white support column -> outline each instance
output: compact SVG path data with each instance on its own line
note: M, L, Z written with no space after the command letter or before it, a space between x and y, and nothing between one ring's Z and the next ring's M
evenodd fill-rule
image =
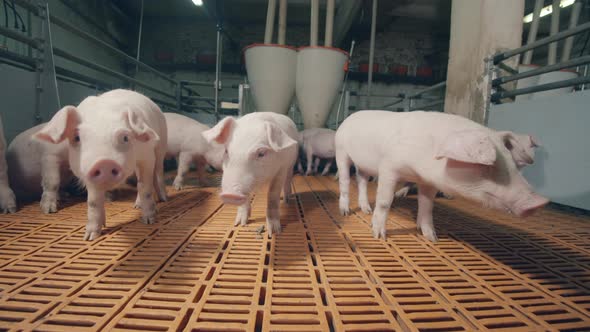
M445 107L445 112L456 114L466 117L483 124L487 99L488 83L485 79L486 68L484 59L501 50L512 49L521 46L524 10L524 0L453 0L452 5L450 46ZM517 64L518 56L505 62L513 67Z

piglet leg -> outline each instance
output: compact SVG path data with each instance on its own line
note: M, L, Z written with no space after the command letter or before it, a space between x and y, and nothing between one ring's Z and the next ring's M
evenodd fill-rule
M156 208L153 195L154 189L153 180L152 182L154 171L154 160L152 157L137 165L136 173L138 180L138 194L136 204L141 210L142 213L141 222L147 224L153 224L156 220Z
M371 214L372 210L368 198L367 188L368 186L368 176L359 170L357 170L356 175L358 190L358 203L360 208L363 213L367 214Z
M246 203L243 204L238 207L236 216L234 224L234 226L240 225L244 226L247 225L249 217L250 217L251 209L250 202L249 198L247 198Z
M375 208L372 219L372 228L374 237L379 238L386 239L386 222L389 211L394 198L395 188L399 178L393 174L392 175L390 170L380 169L378 182Z
M182 190L183 188L184 178L186 174L189 170L191 161L192 161L192 157L187 153L181 152L177 160L178 162L178 168L177 175L173 181L173 185L176 190Z
M58 207L60 180L60 170L59 161L54 157L46 157L41 160L42 166L42 183L43 191L40 203L41 209L43 213L57 213Z
M88 215L88 219L85 232L84 239L86 241L91 241L99 237L101 234L102 229L105 225L106 216L105 215L105 196L104 192L92 187L87 187L88 195L87 199Z
M434 201L437 191L435 188L427 185L418 185L418 207L417 226L418 230L421 230L424 237L433 242L437 242L438 240L435 229L434 230L432 211L433 211Z
M280 196L281 189L286 180L287 174L286 172L281 172L276 176L272 179L270 184L267 199L267 221L268 237L271 238L273 234L279 234L281 231L280 216L279 212Z

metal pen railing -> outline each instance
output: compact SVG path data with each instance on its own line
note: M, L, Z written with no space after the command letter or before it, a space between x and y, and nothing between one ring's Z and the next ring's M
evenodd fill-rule
M558 81L527 87L514 89L509 91L502 87L503 84L515 81L565 69L590 65L590 56L581 56L576 58L551 65L544 66L534 69L519 73L501 62L512 57L550 44L582 33L590 30L590 21L570 29L555 34L518 48L494 54L489 60L493 66L490 71L490 75L499 76L498 71L493 68L494 66L503 70L508 69L509 75L497 77L491 80L491 95L489 99L490 103L497 103L504 99L532 93L540 92L562 88L579 86L590 83L590 77L585 74L580 77Z
M40 52L49 51L54 55L119 80L127 84L140 87L161 97L150 96L154 101L177 111L198 109L209 111L208 107L195 107L184 102L183 92L191 94L191 98L199 97L211 104L211 108L217 111L217 106L220 102L219 98L202 97L198 92L188 86L196 85L216 87L216 82L203 82L180 81L156 69L133 57L104 41L53 15L47 15L43 6L35 4L28 0L12 0L15 4L38 17L43 25L49 22L71 33L91 42L127 63L135 66L165 81L170 84L170 89L164 89L155 87L137 78L84 58L65 50L57 48L48 48L44 47L47 42L43 37L33 38L4 27L0 27L0 34L9 38L25 44ZM55 71L57 78L100 89L114 88L116 84L106 82L59 66L55 66ZM6 50L0 49L0 61L6 63L39 72L44 72L41 56L27 56ZM216 62L220 62L219 55ZM219 89L222 84L218 83ZM38 94L40 89L36 89Z
M406 103L404 107L395 109L393 110L402 111L411 111L421 109L427 110L427 109L441 104L444 100L444 95L442 99L438 98L433 99L437 101L431 101L430 103L417 107L413 105L415 100L429 100L425 95L434 91L446 88L446 81L444 81L410 94L398 94L389 97L394 98L398 99L383 105L380 109L391 109L391 107L402 103Z

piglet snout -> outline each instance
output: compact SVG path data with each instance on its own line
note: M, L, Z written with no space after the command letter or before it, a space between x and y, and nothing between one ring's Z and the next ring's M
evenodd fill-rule
M532 193L523 195L521 199L517 201L512 211L517 215L522 218L528 217L549 203L548 199L544 197L534 193Z
M247 199L247 196L242 194L236 193L231 193L221 192L220 196L223 202L227 204L237 205L241 205L245 203Z
M96 162L87 175L87 179L91 182L98 185L113 185L119 183L123 178L123 172L122 168L119 164L112 160L101 160Z

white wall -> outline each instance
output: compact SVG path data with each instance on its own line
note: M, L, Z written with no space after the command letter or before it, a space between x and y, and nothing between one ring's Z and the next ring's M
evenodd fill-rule
M590 133L587 128L590 121L590 113L587 108L590 103L590 91L584 91L559 96L534 99L499 105L493 105L489 114L488 126L498 130L507 130L534 135L541 141L542 147L538 148L535 155L535 163L525 168L523 173L535 189L555 202L580 208L590 210L590 183L588 175L590 168Z

